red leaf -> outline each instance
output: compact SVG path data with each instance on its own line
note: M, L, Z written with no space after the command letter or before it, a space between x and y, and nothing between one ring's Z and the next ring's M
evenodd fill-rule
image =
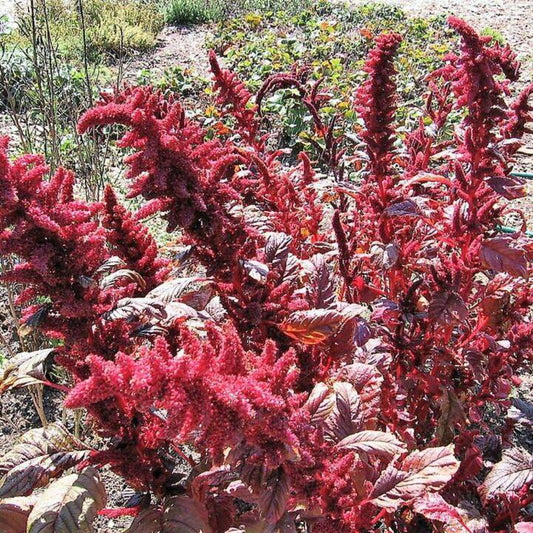
M344 317L340 312L333 310L316 309L305 311L298 311L290 315L287 320L278 327L287 335L305 344L319 344L333 334Z
M433 493L429 493L422 496L415 501L413 505L413 510L431 521L438 521L447 524L454 522L463 529L458 530L457 527L453 530L456 532L463 531L467 533L471 531L466 525L458 509L445 501L439 494Z
M360 414L361 403L359 395L355 389L350 383L344 382L334 382L335 396L335 403L330 416L327 420L328 434L332 437L334 441L338 441L359 430L361 425Z
M391 509L395 509L406 500L410 500L419 496L426 492L436 492L447 484L459 467L459 463L453 454L453 446L429 448L421 451L414 451L403 460L400 471L391 465L387 468L376 482L371 495L372 503L378 506Z
M509 237L495 237L497 238L487 239L481 243L480 254L481 263L486 267L497 272L506 272L514 276L524 277L528 277L528 272L526 256L524 251L520 249L512 247L513 239Z
M347 436L336 445L340 448L345 449L392 458L394 456L405 452L406 448L405 444L398 440L394 435L380 431L374 431L366 430Z
M498 176L494 177L489 177L486 181L491 188L505 198L511 200L524 197L527 193L525 186L525 180L521 178L512 176Z
M501 494L513 493L519 491L523 486L530 485L533 481L533 456L524 450L517 448L513 448L504 451L501 461L494 466L479 489L480 494L485 501L494 496Z
M417 204L413 200L409 199L391 205L385 209L385 213L390 217L394 216L398 216L417 217L421 215L420 210Z
M276 523L285 514L286 506L290 493L290 488L288 476L283 468L279 468L269 476L266 487L260 497L258 503L262 516L270 523Z
M443 325L447 325L464 322L468 316L468 311L464 302L460 295L454 291L443 291L436 294L428 307L428 315L429 319Z

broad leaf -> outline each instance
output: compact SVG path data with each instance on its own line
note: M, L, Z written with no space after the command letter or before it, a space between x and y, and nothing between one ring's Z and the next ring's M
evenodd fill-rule
M92 533L93 529L92 525L98 511L105 507L106 499L105 489L99 478L95 469L89 468L84 471L66 476L52 483L38 498L29 516L27 533Z
M303 262L304 273L307 281L306 285L308 290L310 300L315 308L329 308L335 301L335 287L331 278L331 274L326 264L325 257L321 254L316 254L309 260Z
M391 205L386 208L384 212L390 217L396 216L417 217L421 215L419 207L413 200L409 199Z
M194 308L184 303L178 302L171 302L166 305L164 309L165 317L161 322L161 326L168 327L173 326L194 318L198 318L199 314Z
M339 442L337 446L340 448L391 458L396 455L403 453L407 450L405 444L398 440L394 435L380 431L365 430L348 436Z
M207 281L203 278L193 277L185 277L179 278L172 279L163 283L152 290L146 295L147 298L161 301L167 303L174 301L179 300L188 289L192 286L197 290L201 290L202 286L206 285Z
M384 471L375 484L371 496L373 503L378 506L390 509L394 509L404 502L420 496L424 493L436 492L447 484L459 467L459 463L453 454L453 446L430 448L420 451L414 451L403 460L399 470L392 464Z
M515 241L510 237L495 237L497 238L487 239L481 243L480 252L480 257L481 261L485 267L497 272L506 272L514 276L521 277L527 277L528 272L526 256L524 251L520 249L511 246Z
M328 386L324 383L317 383L311 392L307 400L305 405L311 415L314 415L318 410L323 401L330 395L330 390Z
M245 261L241 261L240 263L243 270L247 276L261 284L266 283L269 270L268 266L258 261L252 260L247 260Z
M326 422L327 429L327 433L335 443L358 431L361 427L360 413L361 411L361 403L359 395L353 385L347 382L334 382L335 398L335 402L331 413Z
M462 404L453 391L453 390L447 388L443 388L443 394L440 401L440 405L441 411L437 426L436 437L440 445L448 445L453 439L455 434L454 427L457 422L464 422L465 418L465 414Z
M495 465L487 476L483 484L480 486L479 491L483 499L486 500L497 495L516 492L525 486L530 485L533 481L533 456L529 453L519 448L511 448L503 452L502 460Z
M360 315L364 312L364 308L356 304L351 304L342 309L343 320L329 341L329 352L332 357L341 357L354 352L357 348L365 345L371 337L371 331L367 323Z
M10 451L0 459L0 473L3 477L0 486L0 497L5 497L31 494L34 488L46 485L51 478L59 476L65 470L87 458L90 452L84 444L73 436L60 423L53 423L44 428L34 429L26 432Z
M413 507L414 511L422 515L430 521L436 521L448 524L454 523L456 527L454 531L457 533L461 532L470 533L470 529L466 525L458 509L445 501L439 494L433 493L428 493L415 500Z
M399 246L395 243L384 244L379 242L376 242L371 244L370 253L375 264L380 268L386 271L391 269L397 262L399 257Z
M204 506L199 502L185 495L180 495L165 499L161 507L145 509L136 517L128 529L126 533L212 533L212 529L209 525L208 515Z
M311 345L320 343L333 334L344 317L340 312L333 310L316 309L305 311L298 311L291 314L287 320L280 325L280 329L287 335L302 343Z
M0 382L0 394L9 390L40 383L44 377L44 363L54 351L54 349L45 349L32 352L22 352L7 360L1 369Z
M166 318L167 314L165 307L165 304L157 300L146 298L123 298L117 302L117 304L114 309L104 314L104 318L111 321L116 320L123 320L130 321L143 318L154 318L160 320Z
M165 500L165 509L163 515L163 528L160 533L211 533L207 511L202 504L185 495L179 495Z
M28 517L35 503L35 497L14 497L0 500L0 531L3 533L26 533Z
M136 283L139 287L144 288L146 284L144 280L140 274L132 270L128 269L120 269L104 277L100 282L100 288L104 290L115 286L119 281L124 280Z
M434 296L428 307L428 318L442 325L447 326L452 324L464 322L468 316L468 311L464 301L459 294L454 291L441 291Z
M525 185L525 181L523 178L511 176L496 176L494 177L489 177L486 181L492 189L504 197L509 200L517 199L526 196L527 192Z
M517 422L529 425L533 425L533 404L529 402L516 398L512 398L512 405L508 411L507 416L508 418Z
M203 501L204 496L208 491L210 487L216 486L220 488L224 485L236 480L238 476L235 472L230 469L229 465L225 465L220 467L214 467L207 471L202 473L195 477L191 484L192 495L199 501Z
M100 267L98 267L94 273L95 276L107 274L116 268L121 268L127 266L126 262L117 256L112 256L106 260Z
M266 240L265 249L265 261L273 266L273 268L278 270L284 272L287 262L289 251L289 246L292 241L292 237L283 233L271 233Z
M222 304L219 296L215 296L209 301L203 310L205 314L206 314L212 319L216 322L222 322L226 318L227 314L226 310Z
M267 483L259 499L258 504L261 514L268 523L277 523L284 514L286 510L286 506L290 493L289 479L284 469L280 467L269 476Z
M126 533L162 533L162 526L163 515L162 510L150 508L148 509L143 509L135 518L128 529L127 528Z
M377 416L379 408L381 395L381 389L383 381L383 376L375 365L360 363L354 363L344 367L339 374L339 378L351 383L359 393L361 400L361 417L365 423L365 427L368 427L369 420L373 419Z

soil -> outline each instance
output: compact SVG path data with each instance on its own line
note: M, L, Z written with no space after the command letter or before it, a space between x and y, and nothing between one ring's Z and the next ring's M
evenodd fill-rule
M178 66L184 69L190 69L192 73L205 78L211 77L208 59L208 50L205 43L210 30L208 24L190 27L176 26L168 26L159 34L156 48L148 53L134 57L124 65L124 79L133 81L138 73L144 69L148 69L153 74L161 74L167 69Z

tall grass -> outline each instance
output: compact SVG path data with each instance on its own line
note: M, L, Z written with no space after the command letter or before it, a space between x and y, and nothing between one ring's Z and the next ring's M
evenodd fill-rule
M167 22L178 25L186 25L220 21L238 15L249 12L267 12L284 11L292 14L307 8L312 4L312 0L236 0L232 2L220 0L170 0L166 12Z

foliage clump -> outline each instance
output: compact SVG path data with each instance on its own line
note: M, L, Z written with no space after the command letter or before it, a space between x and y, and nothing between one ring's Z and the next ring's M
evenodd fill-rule
M164 531L177 520L191 531L294 530L302 522L315 533L375 531L523 531L530 527L526 508L532 501L533 457L512 443L514 415L499 435L484 419L488 408L502 414L510 405L511 386L532 362L532 246L521 231L502 238L494 227L509 208L508 200L524 195L523 182L509 174L524 125L531 120L528 89L508 108L505 97L519 70L513 52L479 36L461 19L448 20L463 42L430 77L425 112L413 129L399 133L396 122L398 33L379 36L365 63L366 78L354 99L362 123L357 154L345 161L344 137L332 134L335 123L323 119L330 97L320 80L308 86L302 69L269 77L255 101L244 84L210 55L220 113L231 118L232 129L211 139L198 121L189 118L180 102L145 86L108 94L79 120L79 132L91 135L115 123L123 127L119 145L127 150L129 195L145 202L137 213L127 211L108 187L104 202L82 203L73 194L74 175L62 169L49 176L43 157L25 156L10 163L5 139L0 160L0 254L17 256L19 263L1 279L25 285L18 302L26 305L25 322L62 342L53 356L75 381L64 400L68 407L86 409L106 446L90 451L68 437L51 446L63 428L25 438L42 444L31 447L30 460L44 462L43 474L7 496L21 497L16 502L0 500L0 509L17 510L22 523L68 514L86 499L83 527L106 502L94 466L108 465L143 495L126 509L105 509L103 515L135 514L129 532ZM291 87L307 110L324 149L320 157L330 174L322 178L304 150L290 164L283 150L272 149L258 110L266 93ZM173 260L163 258L141 220L160 213L171 231L179 231L180 254ZM60 493L53 513L27 495L64 471L48 456L77 450L64 459L69 467L78 457L81 472L53 482L44 494ZM24 355L17 377L35 379L43 353ZM12 477L27 467L24 456L0 459L0 467ZM443 140L439 134L455 111L464 117L451 139ZM361 184L345 179L347 163L363 167ZM77 504L64 495L77 485ZM47 297L46 306L32 304L37 297Z
M121 54L147 50L155 45L157 35L164 25L164 18L156 3L139 0L119 0L111 2L104 0L85 0L81 3L77 0L48 0L44 2L36 2L33 6L33 10L28 7L20 8L18 15L18 22L25 30L12 36L12 41L20 46L28 45L25 35L30 33L27 29L37 22L46 19L46 24L52 40L56 44L58 53L65 57L71 58L80 57L84 52L81 46L80 32L86 31L89 59L96 60L102 55L108 54L113 56Z

